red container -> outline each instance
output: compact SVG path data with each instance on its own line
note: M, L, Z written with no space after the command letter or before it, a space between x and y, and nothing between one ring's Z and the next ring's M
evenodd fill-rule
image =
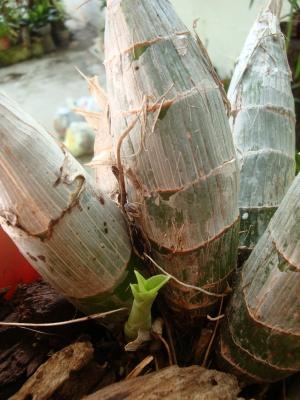
M8 290L5 296L6 298L10 298L13 294L16 288L19 283L28 283L36 280L40 278L40 276L32 267L22 255L17 248L13 242L0 226L0 290L7 289Z

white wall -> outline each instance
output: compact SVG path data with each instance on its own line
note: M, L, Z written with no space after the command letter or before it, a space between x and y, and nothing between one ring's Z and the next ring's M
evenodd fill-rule
M72 28L83 28L87 24L93 27L96 31L100 32L104 27L104 19L103 14L100 10L100 0L63 0L66 10L70 17L76 22L76 26L73 24Z
M255 0L251 9L249 9L250 0L171 0L177 12L190 30L194 20L198 18L198 22L197 31L202 41L207 47L210 56L218 72L222 78L231 76L235 61L239 54L249 30L259 11L266 2L266 0ZM288 1L284 0L283 14L288 11Z
M249 7L250 0L170 0L177 12L189 29L192 29L193 21L198 18L197 31L202 41L207 47L210 56L219 74L223 78L231 76L235 62L239 54L249 30L260 10L267 0L255 0L251 10ZM68 13L75 19L78 27L82 27L87 23L100 31L104 24L103 14L100 13L99 6L99 0L64 0ZM283 13L286 14L288 9L288 0L283 0L284 4Z

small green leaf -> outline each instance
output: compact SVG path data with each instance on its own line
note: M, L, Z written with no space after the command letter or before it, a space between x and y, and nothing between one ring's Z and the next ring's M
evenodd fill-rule
M133 60L136 61L139 59L142 54L146 51L149 46L150 45L144 44L146 45L134 45L133 52Z
M137 280L136 284L130 284L134 299L132 307L127 321L124 328L125 335L130 339L136 339L139 330L149 330L151 327L151 308L154 301L157 296L158 292L168 281L171 277L164 275L155 275L147 279L144 278L138 271L134 271Z

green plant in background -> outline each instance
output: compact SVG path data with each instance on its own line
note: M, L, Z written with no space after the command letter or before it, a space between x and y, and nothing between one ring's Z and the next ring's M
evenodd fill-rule
M153 303L157 296L158 292L168 281L170 277L165 275L155 275L146 280L138 271L134 271L137 280L137 284L132 284L130 285L134 299L132 307L127 321L124 328L125 335L129 339L136 339L139 330L149 330L151 327L151 308Z
M51 1L52 9L54 10L52 13L52 17L53 17L55 21L61 21L65 20L66 16L66 13L64 5L62 1L60 0L53 0Z
M296 161L296 173L297 175L300 171L300 152L297 152L295 157Z
M63 4L61 0L39 0L32 2L20 2L12 0L2 0L0 6L0 15L6 22L7 27L11 29L14 32L15 36L22 36L22 30L25 28L31 32L34 32L50 23L63 22L66 16ZM1 28L2 26L1 22L0 20Z
M0 14L0 51L6 50L10 47L12 43L16 42L18 35L16 28L13 24L6 20L3 15Z
M5 18L8 22L9 23L14 25L14 27L19 28L20 24L22 26L28 24L28 6L22 3L17 2L15 1L9 0L5 1L5 0L1 3L0 8L0 14L5 17Z
M41 0L35 4L30 8L28 10L29 26L30 30L34 32L36 30L50 23L55 17L57 13L56 9L50 5L49 1L47 0Z
M288 17L286 33L286 42L287 52L289 47L292 34L293 26L295 17L298 12L299 12L300 8L299 3L298 5L298 0L288 0L288 1L290 5L290 9L289 14L283 17L284 18ZM299 58L298 56L298 60L299 62Z
M0 5L0 38L7 37L10 39L14 39L18 36L17 31L17 27L18 27L16 22L12 17L11 19L9 4L6 0Z
M22 42L23 33L22 30L28 26L28 7L24 4L10 0L1 2L0 13L3 17L4 16L10 26L13 27L15 33L15 37Z
M64 23L66 18L64 6L62 0L0 0L0 47L1 53L0 62L0 66L10 65L32 57L38 57L46 53L53 51L57 47L67 47L69 43L70 34Z
M107 1L105 0L100 0L100 8L101 10L107 6Z
M3 16L4 15L0 15L0 38L11 36L10 35L11 30L7 22Z

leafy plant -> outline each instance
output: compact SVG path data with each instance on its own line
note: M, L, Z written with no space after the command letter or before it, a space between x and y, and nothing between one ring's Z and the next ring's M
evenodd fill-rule
M54 18L53 21L61 21L65 20L66 14L64 6L62 1L60 0L52 0L51 2L53 11L50 13L52 13L51 18Z
M298 12L299 12L300 8L298 2L298 0L288 0L288 1L290 4L290 10L288 16L287 26L286 33L286 44L287 52L289 47L292 34L293 26L295 17Z
M39 0L28 4L23 2L18 2L10 0L4 0L0 6L0 12L9 22L13 24L17 27L29 26L30 30L33 31L49 23L57 21L63 21L65 18L65 11L62 2L59 0Z
M28 27L31 32L33 32L49 23L56 21L63 21L65 17L64 9L60 0L40 0L30 3L19 1L5 0L0 3L0 14L5 20L10 30L15 32L16 36L21 31L23 27Z
M0 15L0 38L3 37L9 36L9 27L7 23L2 15Z
M10 39L14 39L17 35L16 30L16 28L13 24L6 20L4 16L0 14L0 38L2 38L6 37Z
M52 20L55 13L55 11L50 5L48 0L42 0L32 6L28 11L29 22L30 30L34 30L46 25L48 23Z

